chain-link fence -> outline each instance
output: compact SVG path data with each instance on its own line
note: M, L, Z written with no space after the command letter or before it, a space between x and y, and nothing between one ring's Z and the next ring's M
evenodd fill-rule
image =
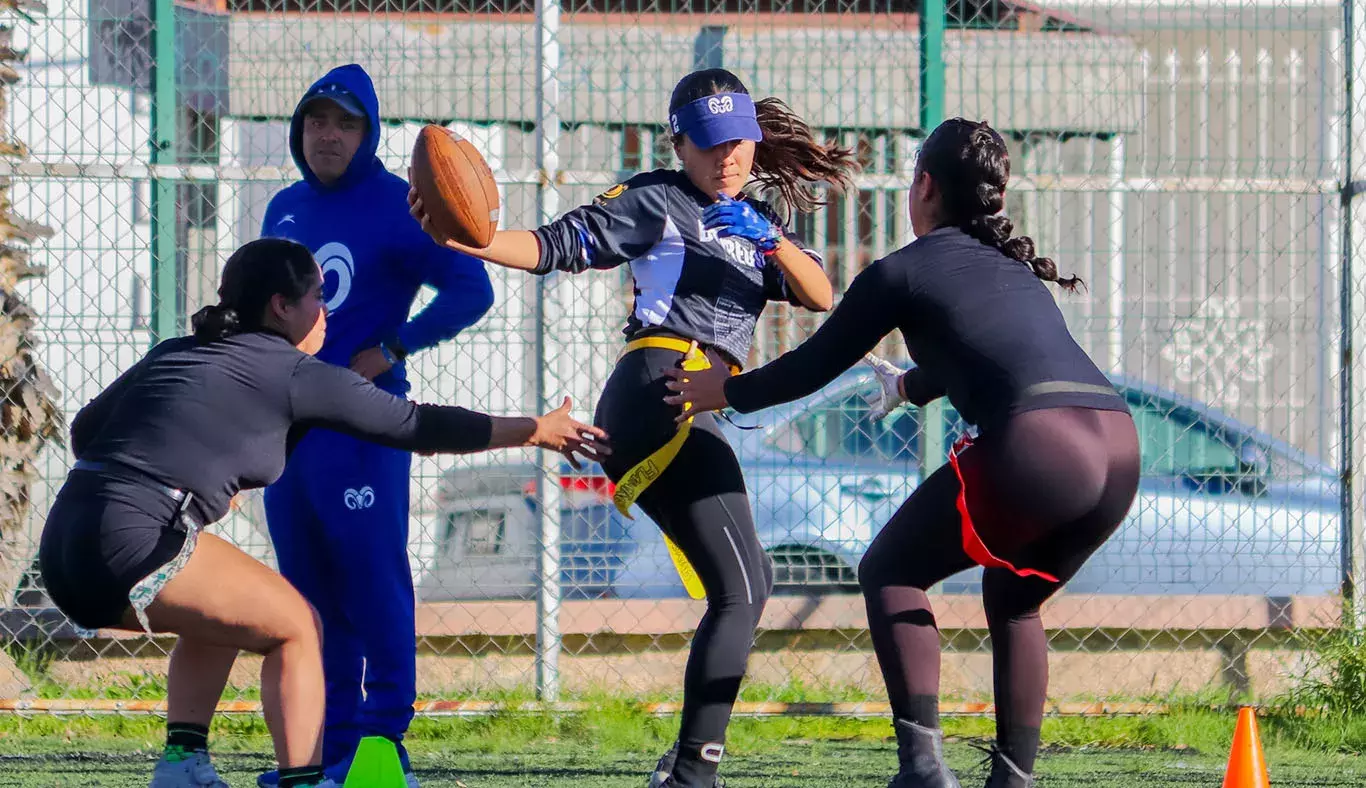
M1014 169L1007 207L1018 228L1088 286L1059 300L1075 335L1130 400L1141 434L1145 480L1127 522L1044 613L1054 647L1051 695L1056 705L1159 698L1223 687L1264 697L1288 687L1305 667L1307 634L1342 625L1362 494L1348 495L1344 437L1363 441L1343 361L1363 310L1349 203L1343 203L1354 108L1343 6L1306 0L1109 0L741 3L474 3L430 1L176 3L171 0L64 0L47 8L7 5L4 137L29 147L2 163L13 213L54 231L33 235L29 263L47 274L4 286L32 309L36 353L68 418L161 337L185 332L186 316L210 301L226 254L260 234L267 200L299 175L288 150L288 119L307 86L333 66L358 62L374 77L385 122L379 156L402 175L418 130L429 121L457 129L484 153L502 188L502 227L533 228L639 171L676 165L663 121L674 82L697 66L722 65L859 153L858 185L794 227L824 257L837 295L870 262L911 241L907 192L919 140L942 117L986 118L1009 138ZM685 595L654 523L618 516L601 472L572 472L529 453L413 459L409 550L418 597L419 691L429 711L499 690L523 690L549 700L602 689L657 699L677 698L689 634L702 609ZM775 562L776 584L752 660L747 700L876 700L883 696L854 575L861 553L962 427L946 405L869 417L870 376L854 371L803 402L734 420L755 430L728 429L743 462L760 537ZM506 414L538 410L569 396L589 415L619 351L633 292L629 269L540 279L489 266L497 303L473 328L409 361L412 397ZM52 443L36 459L27 518L10 529L3 619L14 656L44 651L41 676L23 659L4 694L31 708L155 705L169 641L72 628L37 587L32 564L45 513L72 460ZM945 699L968 711L991 697L989 644L972 571L938 587L935 607L945 642ZM779 305L764 313L751 365L799 344L820 318ZM212 529L268 563L274 561L259 492ZM256 663L244 657L226 699L252 698ZM882 352L904 362L904 346L892 336ZM323 268L348 250L319 248Z

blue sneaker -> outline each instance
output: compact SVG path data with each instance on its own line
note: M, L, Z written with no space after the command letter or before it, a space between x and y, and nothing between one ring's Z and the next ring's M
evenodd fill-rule
M354 758L354 751L352 755L324 769L325 776L331 780L339 788L344 785L345 779ZM402 742L396 742L396 748L404 773L408 788L420 788L419 782L412 768L409 756ZM257 788L279 788L279 770L272 770L259 775L257 779Z
M258 775L257 782L258 788L278 788L279 782L279 773L277 769ZM324 783L320 784L318 788L343 788L346 773L342 771L339 776L328 776ZM410 766L406 766L404 771L407 788L420 788L420 783ZM325 775L334 775L336 770L325 770Z
M339 786L344 785L347 774L350 770L355 754L354 750L350 756L324 769L324 774ZM395 746L405 777L407 788L420 788L419 782L413 771L409 756L404 745L401 741L396 741Z
M257 781L258 788L278 788L279 778L278 769L259 775ZM317 784L314 788L343 788L340 784L330 779L324 779L323 782Z

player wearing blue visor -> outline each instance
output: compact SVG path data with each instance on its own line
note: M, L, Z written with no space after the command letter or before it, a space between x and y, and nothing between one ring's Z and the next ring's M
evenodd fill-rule
M772 581L772 565L758 540L740 466L712 413L704 414L681 427L674 422L680 409L667 405L664 369L683 364L691 370L718 362L735 371L749 361L756 323L768 301L783 301L819 312L831 308L833 292L819 256L785 230L777 213L766 203L743 193L752 180L778 194L790 209L811 213L820 203L812 183L846 186L854 163L851 152L816 140L809 127L777 98L752 99L743 83L731 72L715 68L688 74L674 89L667 118L681 169L642 173L535 231L501 230L483 250L461 246L431 227L417 193L409 192L412 211L439 243L504 266L543 275L557 270L575 273L629 265L636 295L619 360L598 403L595 422L613 435L613 454L601 464L616 484L615 502L623 512L638 503L686 559L674 557L691 595L707 598L707 610L697 627L685 672L683 710L677 745L659 762L649 780L652 788L711 788L716 784L728 723Z

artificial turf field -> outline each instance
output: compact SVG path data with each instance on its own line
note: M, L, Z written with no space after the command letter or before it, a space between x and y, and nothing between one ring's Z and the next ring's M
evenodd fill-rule
M529 744L517 750L483 753L443 747L439 741L419 741L411 748L419 778L430 788L504 788L542 786L549 788L641 788L658 752L595 749L576 742ZM806 786L814 788L884 788L895 756L890 742L787 740L728 757L723 772L730 788ZM126 739L35 740L0 737L0 786L98 786L145 787L157 750ZM1044 788L1140 788L1148 786L1221 786L1226 754L1170 749L1054 748L1046 752L1040 761L1038 785ZM1280 787L1366 786L1366 759L1360 757L1268 748L1272 786ZM263 749L256 752L221 752L214 757L230 786L254 787L256 774L273 766ZM949 760L967 786L982 786L981 752L963 742L948 743Z

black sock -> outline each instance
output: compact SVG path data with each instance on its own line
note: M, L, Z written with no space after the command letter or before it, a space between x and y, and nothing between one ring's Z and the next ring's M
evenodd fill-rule
M279 770L279 788L311 788L321 782L324 777L323 767L319 764L301 767L283 768Z
M998 745L1004 754L1025 773L1032 773L1040 743L1040 729L1015 725L1006 727L1002 730L998 726Z
M939 697L935 695L910 695L906 702L905 715L901 717L923 727L935 729L939 728Z
M714 783L723 751L723 745L714 741L700 745L693 743L680 743L678 755L672 770L673 783L684 788L710 788Z
M207 738L209 731L208 727L194 723L178 722L170 722L167 726L167 733L166 744L167 748L177 747L186 752L207 752Z

